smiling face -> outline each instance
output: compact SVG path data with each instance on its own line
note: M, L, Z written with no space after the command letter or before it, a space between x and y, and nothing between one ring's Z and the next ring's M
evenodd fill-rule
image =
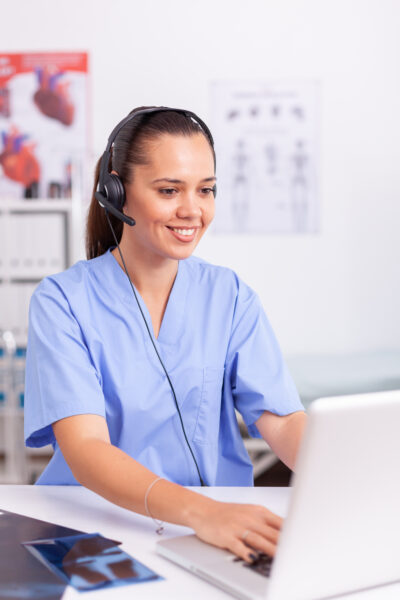
M133 166L132 182L125 185L126 197L124 212L136 220L136 224L133 228L125 226L122 241L128 244L136 252L148 252L156 259L165 258L179 260L190 256L213 219L214 213L214 194L212 189L215 183L214 163L212 151L205 136L200 133L188 136L164 134L146 144L148 164Z

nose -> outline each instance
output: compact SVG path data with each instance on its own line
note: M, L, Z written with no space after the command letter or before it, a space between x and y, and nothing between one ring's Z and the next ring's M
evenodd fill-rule
M179 204L176 212L178 217L187 219L200 217L202 214L200 203L200 201L197 197L195 192L188 190L181 194Z

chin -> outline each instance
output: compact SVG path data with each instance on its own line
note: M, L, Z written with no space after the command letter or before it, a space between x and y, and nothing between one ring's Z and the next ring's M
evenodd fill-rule
M182 260L187 258L191 256L195 250L198 244L194 242L193 244L189 244L182 247L169 247L166 251L164 255L169 258L176 260Z
M172 252L169 254L169 258L171 258L177 260L183 260L190 257L193 253L195 249L195 246L191 248L186 248Z

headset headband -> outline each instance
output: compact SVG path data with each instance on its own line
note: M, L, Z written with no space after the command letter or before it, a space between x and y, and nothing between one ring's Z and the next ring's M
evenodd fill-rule
M130 114L116 125L109 136L106 149L102 156L99 175L99 189L102 190L106 175L109 174L108 168L111 155L111 148L119 132L125 125L127 123L133 119L141 115L154 113L157 112L167 112L165 111L177 112L191 118L196 122L197 122L208 138L211 144L212 148L214 148L214 141L211 133L207 125L194 113L188 110L171 108L160 106L162 107L154 107L142 109Z

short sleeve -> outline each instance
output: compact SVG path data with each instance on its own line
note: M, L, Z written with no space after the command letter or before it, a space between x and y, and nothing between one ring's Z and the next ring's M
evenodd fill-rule
M91 360L81 328L73 314L66 297L56 281L50 278L42 281L33 295L30 303L28 341L26 363L24 421L26 446L37 447L56 442L51 425L58 420L70 416L81 414L93 414L105 416L105 403L100 378Z
M265 410L281 416L304 410L292 378L284 361L276 338L258 297L248 286L240 282L227 355L225 381L229 384L235 407L242 416L250 434L254 437L261 437L254 424Z

